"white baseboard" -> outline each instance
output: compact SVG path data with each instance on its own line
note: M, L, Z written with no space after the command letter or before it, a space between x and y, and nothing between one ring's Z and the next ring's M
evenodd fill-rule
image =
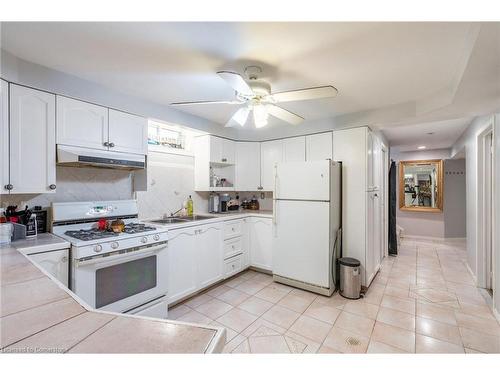
M492 310L494 315L498 322L500 323L500 314L495 307L494 305L492 308Z
M464 262L469 273L473 279L475 286L478 287L478 284L476 275L475 275L470 267L469 263L468 262Z
M438 237L426 236L412 235L408 235L402 234L402 238L408 239L423 240L429 240L439 242L443 242L447 241L458 242L466 241L466 237Z

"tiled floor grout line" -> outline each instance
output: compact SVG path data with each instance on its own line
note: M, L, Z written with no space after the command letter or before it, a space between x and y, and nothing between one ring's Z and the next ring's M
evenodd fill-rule
M237 308L251 315L254 313L240 308L240 306L253 297L258 314L253 322L240 332L235 332L235 337L226 344L235 343L234 351L239 347L244 350L254 352L254 349L250 348L249 340L254 332L262 327L279 327L279 334L287 345L280 347L284 350L293 351L293 341L287 341L285 337L301 342L300 346L305 345L304 351L307 347L314 348L318 351L323 347L336 351L349 352L349 346L335 338L331 331L336 327L345 331L345 335L362 336L358 332L363 332L351 324L357 324L355 320L337 321L343 312L363 318L372 319L374 323L369 332L367 339L362 345L366 345L365 354L374 342L373 337L375 327L379 321L382 308L392 310L411 315L414 322L413 330L409 330L397 322L398 315L388 320L389 326L404 330L393 332L396 336L401 332L401 339L407 340L409 333L405 335L404 331L414 334L414 352L417 352L417 342L420 342L421 350L433 350L433 345L443 346L443 350L452 350L457 346L464 350L469 348L464 345L465 340L462 332L466 332L470 335L469 331L463 331L462 326L456 322L452 324L448 323L446 316L453 317L464 308L463 303L468 302L467 292L464 298L464 302L459 301L455 290L461 284L473 287L468 278L460 276L464 256L458 252L463 251L455 245L444 246L433 242L417 241L409 243L403 243L398 257L384 259L381 269L375 277L373 285L377 285L370 301L362 300L358 303L372 303L378 307L376 314L372 315L367 311L356 308L351 312L344 309L348 301L342 304L335 300L330 304L328 299L319 301L319 296L311 300L297 293L296 297L303 297L303 300L297 300L300 312L295 310L295 300L291 299L293 310L279 303L285 298L291 294L294 289L289 290L283 295L271 302L256 295L261 291L272 286L273 282L267 279L255 280L256 284L261 281L266 285L255 292L255 286L249 282L248 286L252 293L245 292L246 286L236 289L239 284L231 287L227 286L226 292L234 290L250 295L236 305L230 304L232 309ZM286 323L287 329L268 320L263 316L276 306L293 312L297 315L286 314L281 318L277 310L276 320L294 318ZM319 302L323 305L339 310L338 314L333 321L328 309L323 312L325 321L321 315L307 315L307 311L315 302ZM328 333L319 342L308 338L308 330L315 327L316 322L329 325ZM417 327L418 313L420 304L427 310L422 310L423 318L433 322L431 331L424 330L421 334L417 333ZM404 301L403 294L413 303L413 309L407 310L408 303L400 308L392 309L398 305L382 305L383 301L386 296L394 299L394 303L399 303L398 300ZM482 313L479 309L477 315L472 309L465 314L472 319L478 319L476 323L466 323L465 327L474 327L474 324L481 324ZM390 348L401 350L401 348L388 344L394 342L391 336L380 336L380 343ZM469 349L486 348L491 344L478 344L474 342ZM301 317L306 317L304 324L297 326L296 331L291 329ZM471 305L482 306L479 302L474 303L475 295L474 289L471 289ZM212 321L212 324L220 324L193 308L188 311L194 311ZM254 273L240 283L257 278L258 273ZM220 298L221 294L209 298L221 302L228 303ZM417 335L422 335L432 341L423 341L417 340ZM472 336L472 340L478 340L482 335L486 335L483 328L478 337ZM259 340L264 345L272 345L273 341ZM325 343L328 337L335 339L326 346ZM312 337L321 337L323 331L319 331ZM317 325L318 329L324 330L327 326ZM444 320L440 318L441 310L445 313ZM240 347L244 342L248 343L248 347ZM270 304L259 304L258 299ZM255 323L254 330L247 329ZM400 289L404 288L408 291L404 294ZM255 324L257 320L261 320L263 324ZM281 342L273 349L278 349L279 345L285 345ZM278 295L271 292L270 297ZM392 289L388 292L389 284ZM454 296L453 300L447 297ZM382 345L379 350L384 350ZM448 276L452 281L448 282ZM182 316L176 319L182 320ZM447 259L449 263L445 266ZM421 289L419 293L414 292ZM217 286L226 284L222 283ZM240 297L236 296L236 300ZM265 335L261 337L269 337ZM493 337L497 336L487 335Z

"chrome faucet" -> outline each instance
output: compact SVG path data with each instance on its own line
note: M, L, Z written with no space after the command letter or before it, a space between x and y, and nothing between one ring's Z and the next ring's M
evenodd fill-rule
M182 207L173 213L171 211L170 215L165 214L163 215L163 219L166 219L170 217L173 217L181 211L182 211L184 207Z

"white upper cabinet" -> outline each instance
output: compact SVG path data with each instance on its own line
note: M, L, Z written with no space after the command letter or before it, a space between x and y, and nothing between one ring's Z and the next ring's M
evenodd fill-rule
M287 162L306 161L306 150L305 137L299 137L287 138L283 140L283 161Z
M273 191L274 187L274 168L275 164L279 162L283 162L283 140L277 140L275 141L261 142L261 183L263 190L268 191Z
M57 95L57 144L90 148L102 150L107 150L147 155L147 119L142 117L77 100Z
M260 142L236 142L236 188L240 191L252 191L261 190L260 171Z
M210 162L214 163L218 163L235 164L235 148L234 141L229 140L214 136L209 136L210 140Z
M109 144L110 150L114 151L140 154L147 155L147 133L148 123L147 119L139 116L111 109L109 109Z
M9 190L7 189L9 182L9 123L8 116L9 118L8 102L9 104L8 95L8 84L6 81L0 80L0 194L8 194Z
M103 150L107 150L108 134L108 108L61 96L57 96L57 144L73 146L78 146Z
M9 160L10 168L9 181L11 193L46 193L55 192L56 187L55 118L56 102L55 95L21 86L10 84L10 108L9 112L10 122L9 126L10 136L10 156Z
M306 136L306 161L324 160L333 158L333 145L332 132L326 132L328 133L323 133L311 135Z

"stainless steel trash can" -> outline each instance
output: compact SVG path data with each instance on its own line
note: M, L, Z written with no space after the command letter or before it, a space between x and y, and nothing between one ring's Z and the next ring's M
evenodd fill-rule
M351 299L359 299L360 297L361 286L360 267L360 262L356 259L347 257L339 258L340 272L340 288L339 292L343 297Z

